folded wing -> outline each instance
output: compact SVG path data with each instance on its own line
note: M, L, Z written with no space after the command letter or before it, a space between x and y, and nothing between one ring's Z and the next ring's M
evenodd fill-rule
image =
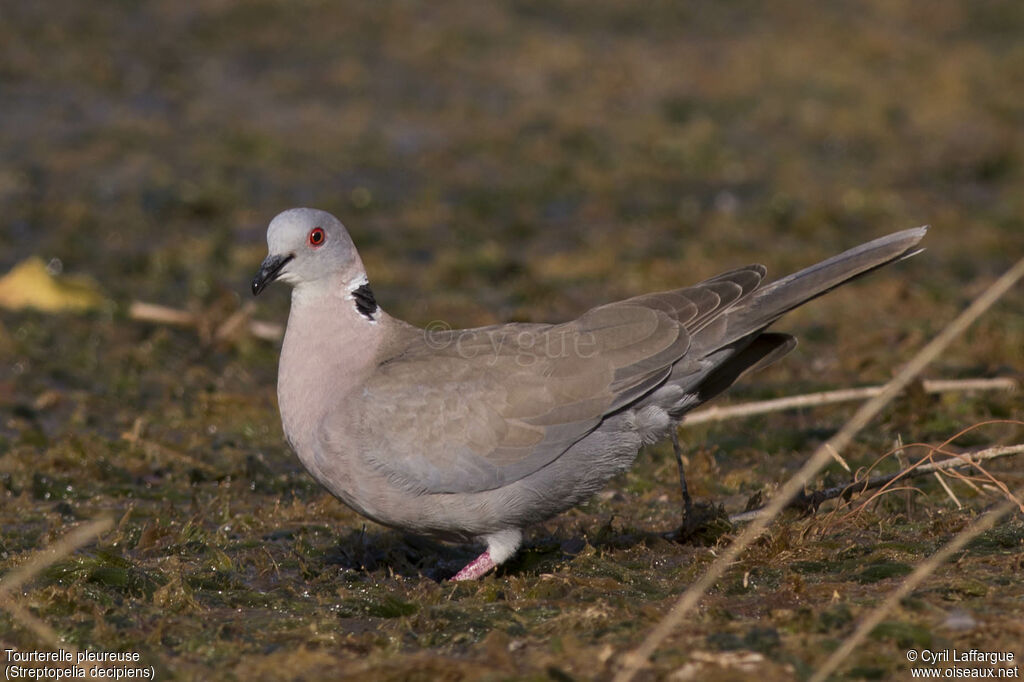
M523 478L551 462L599 425L605 416L642 398L668 379L674 363L687 353L693 333L757 288L765 272L759 265L729 272L690 288L645 295L592 309L574 321L558 325L513 324L413 336L397 355L382 364L364 386L356 423L337 421L343 417L327 416L321 441L327 443L341 433L359 439L361 456L397 484L415 491L437 493L467 493L493 489Z

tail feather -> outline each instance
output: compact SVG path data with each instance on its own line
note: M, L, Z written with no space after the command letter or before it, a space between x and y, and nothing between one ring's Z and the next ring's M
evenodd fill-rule
M895 233L867 243L757 289L695 331L687 354L676 363L667 382L678 386L686 397L674 410L674 415L679 415L725 390L747 371L765 366L789 352L797 343L788 335L764 333L765 329L787 312L851 280L889 263L913 256L921 251L915 247L925 235L928 227L920 227Z
M920 252L917 245L926 233L928 227L919 227L891 234L859 246L759 288L748 287L738 296L720 306L721 297L715 294L705 306L694 303L684 309L688 315L677 315L677 319L686 319L691 337L686 352L674 362L671 372L663 381L668 388L656 390L647 397L641 399L640 404L667 404L670 416L677 419L687 411L723 392L745 373L771 364L794 348L797 341L789 335L764 332L770 325L787 312L843 284L889 263L910 257ZM719 277L686 289L654 295L658 297L677 297L685 293L684 300L697 300L695 292L702 292ZM765 273L761 266L750 266L723 275L727 282L732 282L740 272L754 283Z
M757 290L726 314L726 327L723 337L715 342L720 347L765 328L787 312L841 285L887 264L913 256L922 251L916 247L927 231L927 225L894 233L859 246L771 283Z
M763 333L755 336L752 340L714 369L697 385L696 390L699 404L709 401L729 388L742 376L770 365L793 350L797 344L796 339L788 334L770 333Z

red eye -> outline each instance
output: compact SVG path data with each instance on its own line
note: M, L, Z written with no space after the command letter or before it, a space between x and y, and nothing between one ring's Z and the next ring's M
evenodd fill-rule
M323 244L325 240L325 233L323 229L319 227L317 227L310 231L308 238L309 244L314 247L317 247Z

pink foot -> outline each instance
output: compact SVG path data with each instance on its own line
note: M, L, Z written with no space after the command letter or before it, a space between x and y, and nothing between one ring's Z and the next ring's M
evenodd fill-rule
M489 551L485 551L456 574L452 579L456 581L479 579L496 566L490 555Z

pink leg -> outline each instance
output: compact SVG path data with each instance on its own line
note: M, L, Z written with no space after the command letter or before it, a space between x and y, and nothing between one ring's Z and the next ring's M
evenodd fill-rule
M456 574L452 579L456 581L479 579L496 566L490 555L489 551L485 551Z

